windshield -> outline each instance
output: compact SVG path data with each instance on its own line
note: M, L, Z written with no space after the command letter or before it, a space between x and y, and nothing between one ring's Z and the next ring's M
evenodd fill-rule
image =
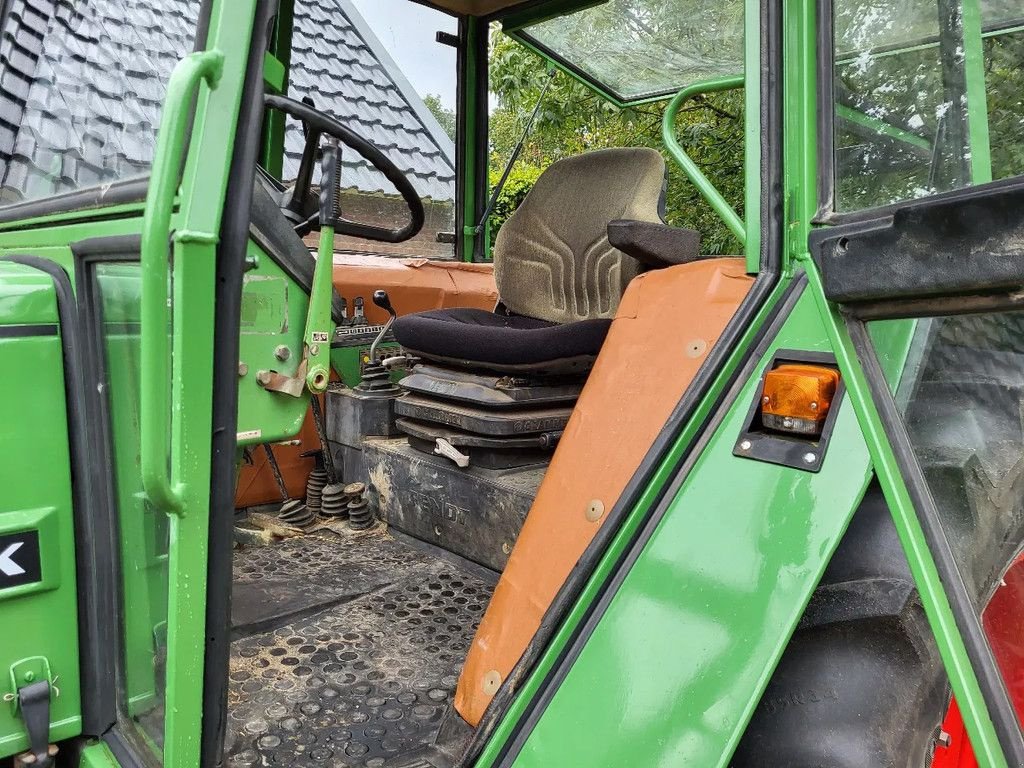
M438 31L454 36L459 32L457 18L404 0L298 0L295 4L288 95L296 99L310 99L319 110L337 118L384 153L405 174L423 202L426 219L422 231L412 240L396 244L374 242L353 236L335 235L335 252L407 257L454 258L456 175L457 49L437 41ZM341 203L347 219L374 226L398 229L408 221L408 209L392 183L354 151L343 150ZM306 141L301 124L290 120L285 135L282 179L287 185L295 180ZM318 232L306 239L311 248L319 246Z
M514 34L522 40L560 61L621 103L665 97L692 83L714 77L743 73L744 5L736 0L611 0L607 3L524 27Z
M201 0L79 0L73 3L48 0L14 0L1 6L5 11L0 32L0 206L147 175L151 166L166 84L176 63L193 48Z
M835 211L844 212L890 204L1024 173L1024 24L1024 1L1010 0L834 0L834 77Z

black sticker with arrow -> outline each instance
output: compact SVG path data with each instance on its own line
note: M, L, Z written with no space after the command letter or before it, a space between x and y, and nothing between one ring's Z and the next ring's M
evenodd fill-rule
M31 530L10 534L0 535L0 591L10 588L42 581L39 539L38 531Z

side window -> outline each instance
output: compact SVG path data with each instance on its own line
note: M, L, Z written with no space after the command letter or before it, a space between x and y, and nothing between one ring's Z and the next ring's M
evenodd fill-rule
M0 205L35 200L83 188L142 177L149 173L167 80L178 61L193 49L201 0L11 0L0 6L5 11L0 23Z
M916 198L1024 173L1024 102L1019 98L1024 79L1024 33L1020 28L1021 4L1002 0L962 0L950 3L933 0L834 0L835 209L841 213Z
M295 9L288 96L297 99L311 99L316 108L338 119L380 149L406 173L425 204L426 222L420 234L403 244L386 244L340 235L335 238L335 252L408 257L454 258L453 238L438 236L455 230L456 155L455 151L457 56L455 48L436 42L436 32L457 33L457 19L446 14L401 0L365 0L318 2L298 0ZM408 220L407 208L392 184L351 149L343 149L342 209L347 219L377 226L398 227ZM286 130L283 181L287 184L295 179L305 143L301 125L290 120ZM320 233L308 235L307 244L316 248Z
M988 640L1019 718L1024 722L1024 679L1019 670L1024 651L1020 630L1024 604L1024 449L1024 312L1012 312L875 321L868 325L874 339L912 323L914 327L902 380L893 387L893 396L903 418L909 440L937 510L942 529L967 592L982 620Z

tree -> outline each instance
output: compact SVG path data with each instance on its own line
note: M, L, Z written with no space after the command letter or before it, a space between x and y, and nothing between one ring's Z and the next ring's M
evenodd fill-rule
M456 134L456 115L455 111L447 107L442 103L439 95L431 94L427 94L423 99L423 103L434 116L446 134L454 141Z
M576 80L560 72L549 87L535 125L491 220L492 236L520 202L544 167L561 158L600 148L628 146L650 147L664 151L660 130L666 102L621 109ZM742 214L744 191L742 94L728 93L694 100L680 112L676 127L682 144L730 203ZM498 104L490 118L491 181L495 184L520 137L547 78L546 62L497 30L491 38L490 85ZM667 220L670 225L695 229L702 233L702 252L713 254L742 254L741 246L667 154L669 173Z

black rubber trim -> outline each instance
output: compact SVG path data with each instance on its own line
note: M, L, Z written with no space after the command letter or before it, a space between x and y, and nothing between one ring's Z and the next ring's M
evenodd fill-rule
M237 370L241 327L241 302L256 170L260 151L263 122L263 60L271 38L277 6L272 0L261 0L257 6L237 129L217 255L216 276L210 506L207 577L206 632L200 767L209 768L222 765L227 721L228 669L229 665L234 505L236 485L238 384Z
M151 758L147 761L141 756L147 753L146 746L137 743L126 736L128 729L119 724L103 735L102 740L108 747L121 768L140 768L148 765L152 766L155 761Z
M76 299L68 273L54 262L36 256L9 256L4 260L34 268L50 276L55 288L61 331L68 422L77 580L82 733L98 737L112 726L116 717L116 688L110 684L115 677L119 644L116 623L110 621L119 592L114 577L113 552L110 547L107 511L98 503L97 479L105 465L95 460L95 445L90 423L83 359L87 349L78 316Z
M58 332L58 326L55 324L24 324L20 325L0 326L0 339L39 337L55 336Z
M1024 766L1024 741L1014 707L1007 693L1002 677L987 640L983 626L959 571L954 554L945 535L938 509L912 447L903 421L886 381L865 324L857 318L847 318L847 326L854 348L861 363L888 440L898 463L961 636L980 689L1005 757L1009 765Z
M456 139L457 174L455 235L456 239L456 258L465 261L484 262L484 238L480 236L474 239L474 248L471 254L464 253L464 229L466 225L464 203L468 189L465 176L465 161L467 154L467 128L470 117L468 107L469 98L465 88L465 74L469 63L468 32L470 23L478 24L477 47L473 53L477 63L475 96L477 106L474 129L476 139L474 163L475 174L471 182L475 195L473 223L479 221L483 214L488 196L488 145L489 115L487 109L480 109L479 105L487 104L489 83L488 52L489 40L488 27L483 21L462 17L459 23L460 44L457 60L458 82L457 93L458 115L466 117L459 120Z
M830 215L834 208L835 198L835 148L834 141L835 121L834 98L834 33L833 0L821 0L816 4L818 44L817 48L818 100L819 107L816 124L819 172L817 192L818 210L812 223L817 223Z
M130 261L139 261L141 252L141 234L127 234L126 235L104 236L86 239L72 243L70 247L73 254L77 259L96 261L109 261L111 256L130 256ZM92 258L97 256L102 258Z
M123 638L119 630L123 625L123 580L120 558L120 527L115 474L108 469L115 465L110 404L105 384L108 380L106 346L104 339L105 326L95 269L102 264L139 262L141 237L137 234L91 238L70 245L74 258L80 324L84 330L83 371L86 381L86 406L90 414L92 449L95 455L89 463L94 472L93 494L96 512L103 515L101 536L109 554L109 561L105 566L114 585L109 588L112 600L106 620L115 630L110 644L114 667L113 678L108 678L116 681L116 691L123 691L125 682ZM121 707L123 702L115 698L116 722L102 736L123 767L132 768L152 763L150 748L138 731L138 727ZM120 329L141 331L141 323L118 323Z
M1024 284L1024 255L1020 247L1024 225L1019 213L1024 206L1024 178L993 186L979 186L900 205L889 217L813 231L808 246L821 272L827 298L847 305L902 301L944 296L1018 295Z
M781 141L771 139L781 135L783 95L780 77L782 70L782 35L781 0L765 0L761 6L761 115L762 129L761 209L762 213L761 270L751 289L650 448L641 465L548 608L536 634L486 710L474 738L458 765L467 766L477 757L513 701L519 681L523 681L576 601L591 574L626 516L634 508L675 441L711 388L733 347L777 285L784 243ZM497 765L509 766L590 634L593 626L587 619L528 707L503 749ZM786 294L772 309L744 360L758 360L757 351L769 327L785 314L806 283L802 274L788 288ZM702 436L684 451L679 463L684 469L688 457L699 448L699 441L710 437L707 423L698 434ZM739 366L722 391L728 393L735 389L743 367ZM654 503L654 510L672 490L664 487ZM645 526L632 546L643 548ZM617 569L618 579L626 574L621 563ZM597 600L591 607L591 616L598 607ZM728 395L720 396L716 408Z

